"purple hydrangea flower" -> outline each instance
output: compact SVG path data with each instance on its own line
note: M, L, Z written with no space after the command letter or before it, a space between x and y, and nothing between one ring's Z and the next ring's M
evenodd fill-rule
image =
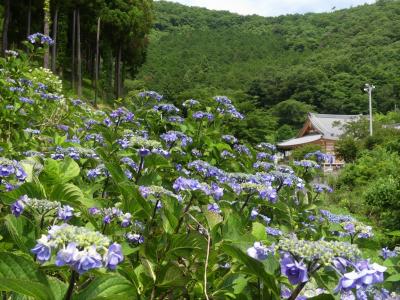
M51 254L51 248L47 243L48 240L46 236L42 236L42 237L39 241L39 243L30 251L36 255L36 259L41 263L43 263L49 260L50 260Z
M69 243L65 249L63 249L59 250L56 257L55 264L56 266L73 265L75 262L75 260L78 255L78 250L75 243L71 242L72 243Z
M88 209L89 214L94 215L96 215L100 213L101 212L100 209L99 209L96 207L92 207Z
M336 257L332 262L333 266L338 270L343 273L347 270L346 269L349 265L349 261L341 257Z
M39 41L41 44L45 44L52 45L54 44L54 42L52 38L44 34L38 32L36 33L32 34L27 37L28 41L33 44L34 44Z
M24 200L19 199L11 205L11 211L14 216L18 217L22 214L24 210L25 204L23 201Z
M338 285L335 290L335 292L344 291L348 291L355 288L366 288L371 285L383 282L384 278L383 274L387 268L376 263L370 264L368 260L364 260L359 262L355 265L356 269L351 272L344 274L340 279Z
M70 220L73 216L74 209L70 206L68 205L64 205L64 206L59 208L58 211L58 219L65 221L66 221Z
M247 254L251 257L258 260L265 260L272 251L271 249L265 246L260 242L255 242L253 246L247 249Z
M80 274L82 274L92 269L98 268L102 267L102 258L100 254L96 251L96 246L91 246L88 250L84 251L80 251L76 261L74 265L74 269Z
M147 156L152 152L148 149L144 148L140 148L139 150L138 148L138 152L141 157L143 157Z
M120 245L116 243L114 243L109 247L105 262L105 266L112 270L115 270L117 265L124 260L123 259L122 249Z
M296 285L300 283L303 283L308 281L308 273L306 265L302 262L297 262L292 256L288 254L284 254L283 258L281 260L281 273L287 276L291 284Z
M280 236L282 235L282 231L278 229L271 227L266 227L266 233L273 236Z
M121 222L121 226L124 227L129 227L127 226L131 225L132 221L131 222L132 215L129 213L125 213L123 216L123 218Z
M127 240L132 243L142 244L144 241L144 237L142 235L138 234L127 233L126 236Z
M177 112L176 113L180 111L175 105L171 104L158 104L160 105L156 105L152 108L156 111L163 111L168 113L175 112Z
M138 97L143 98L151 98L159 102L160 101L163 99L163 96L154 91L143 91L145 92L140 92L138 95Z
M381 249L381 255L385 260L389 258L398 256L398 254L396 250L391 250L386 247Z
M210 211L217 214L221 214L222 210L221 212L219 205L216 203L212 203L214 204L209 204L208 207L208 211Z

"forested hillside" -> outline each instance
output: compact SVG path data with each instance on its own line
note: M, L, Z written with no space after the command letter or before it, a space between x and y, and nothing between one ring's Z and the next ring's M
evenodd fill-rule
M203 96L217 92L230 90L232 94L241 94L241 98L256 99L258 106L272 109L278 117L279 123L284 123L279 117L289 111L303 111L307 110L295 100L312 105L316 111L323 113L365 113L368 108L367 98L362 89L365 82L370 82L378 86L374 92L375 108L382 112L393 109L399 98L400 88L400 1L378 1L373 5L364 5L349 9L319 14L293 15L277 17L243 16L226 12L211 11L203 8L188 7L170 2L155 2L155 28L151 36L146 62L140 71L138 79L144 82L145 86L159 91L172 99L183 99L189 94ZM298 126L301 120L294 120L287 125ZM276 104L286 101L277 108Z

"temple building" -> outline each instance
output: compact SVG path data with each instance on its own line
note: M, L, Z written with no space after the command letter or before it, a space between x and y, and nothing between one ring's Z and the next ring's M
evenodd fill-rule
M297 137L280 143L276 146L282 151L290 151L296 148L309 144L313 144L320 145L323 152L332 155L333 159L332 164L341 164L340 160L336 160L335 153L335 143L345 131L345 124L359 120L362 115L342 115L324 114L308 113L307 119L304 125L297 135Z

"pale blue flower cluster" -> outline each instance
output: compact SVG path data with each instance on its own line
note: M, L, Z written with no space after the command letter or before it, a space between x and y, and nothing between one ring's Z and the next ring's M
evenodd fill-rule
M23 195L11 205L11 210L12 214L18 217L25 211L28 210L36 214L49 217L52 216L56 217L60 220L65 221L69 221L74 215L74 208L68 205L63 205L57 201L52 201L41 199L31 198L26 195Z
M37 32L37 33L32 34L27 37L28 41L33 44L39 42L42 44L53 45L54 43L53 39L50 37L41 33Z
M36 255L36 259L41 263L50 261L53 253L56 253L55 266L62 266L67 265L80 274L82 274L93 269L97 269L103 267L112 270L116 269L117 265L122 262L124 258L122 253L122 249L120 245L116 243L111 243L110 240L99 232L92 231L84 227L73 226L65 223L59 226L54 224L49 230L47 235L43 235L37 242L36 246L30 251Z
M160 101L163 99L163 96L154 91L143 91L145 92L140 92L138 95L138 97L143 98L148 98L153 99L159 102Z

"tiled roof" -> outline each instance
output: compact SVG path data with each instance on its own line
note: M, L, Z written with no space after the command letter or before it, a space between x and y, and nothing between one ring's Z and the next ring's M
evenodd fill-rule
M289 148L291 147L309 143L315 141L316 141L322 138L322 136L321 134L318 134L314 135L309 135L302 137L298 138L294 138L277 144L278 147L280 148L284 148L288 147Z
M357 121L363 115L341 115L325 114L321 114L309 113L309 119L315 129L321 134L322 134L325 139L337 140L344 132L344 125L351 122Z

